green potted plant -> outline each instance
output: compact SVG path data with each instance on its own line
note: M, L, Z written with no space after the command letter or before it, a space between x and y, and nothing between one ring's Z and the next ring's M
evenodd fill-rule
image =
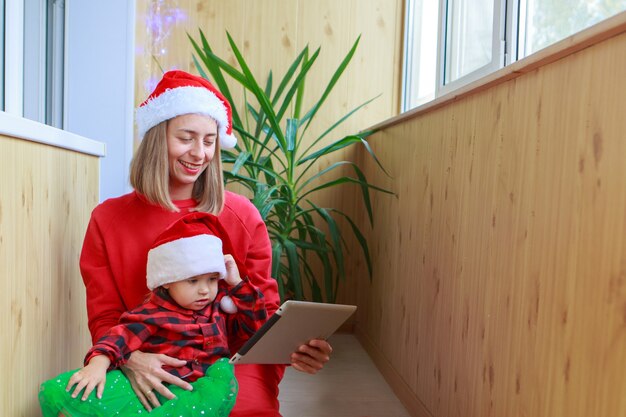
M353 184L358 187L371 225L373 220L369 190L391 193L369 183L362 171L353 161L336 161L319 172L313 169L324 158L346 147L361 144L384 171L366 139L372 132L363 132L339 138L324 146L319 143L349 117L372 100L367 101L340 118L315 139L304 140L307 130L352 58L359 43L357 39L334 73L320 97L308 111L302 112L302 105L305 81L320 52L319 47L310 57L308 46L301 51L275 87L271 70L263 88L259 84L229 33L228 39L240 69L233 67L214 53L201 29L199 43L189 36L195 51L194 62L199 73L214 83L232 104L233 129L241 136L235 151L222 151L226 182L238 183L249 190L253 204L257 207L266 223L273 247L272 275L277 281L282 299L304 299L307 293L315 301L336 302L339 281L345 280L344 254L345 244L337 219L344 218L360 246L371 278L371 264L367 242L355 222L345 213L335 208L319 207L312 199L316 192L346 184ZM230 91L232 84L244 88L244 106L238 109ZM354 175L345 175L345 166L352 171ZM316 265L323 271L316 275Z

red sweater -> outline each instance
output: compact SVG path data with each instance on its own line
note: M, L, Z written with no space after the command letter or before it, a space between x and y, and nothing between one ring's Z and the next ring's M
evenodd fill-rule
M96 207L92 213L84 241L80 259L81 273L86 287L87 299L88 324L94 343L107 331L118 323L123 313L136 307L144 301L149 292L146 286L146 272L147 254L151 245L164 229L195 206L195 200L175 201L180 212L173 212L148 202L144 197L134 191L123 196L107 200ZM279 298L276 281L270 276L271 266L271 245L266 227L258 211L247 198L231 192L226 192L225 207L218 217L228 233L236 253L235 257L245 263L250 281L263 293L269 317L278 308ZM278 384L284 371L283 366L237 365L236 372L240 388L237 403L231 415L235 417L252 416L278 417ZM231 351L236 352L244 341L228 339Z

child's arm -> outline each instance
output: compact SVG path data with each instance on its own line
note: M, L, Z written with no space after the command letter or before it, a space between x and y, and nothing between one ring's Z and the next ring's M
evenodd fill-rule
M232 255L226 254L224 257L226 272L225 282L230 286L233 287L239 284L242 280L240 276L239 270L235 261Z
M226 318L227 328L230 340L233 336L241 340L246 341L267 319L267 312L263 295L250 281L248 278L242 280L236 263L232 256L225 254L226 271L227 275L224 280L228 286L227 295L223 297L219 304L222 304L223 299L228 297L234 305L233 312L227 311Z
M85 389L80 400L85 401L93 390L96 388L96 396L101 400L105 384L107 370L111 362L107 356L103 355L98 355L93 357L92 357L87 365L72 375L66 388L66 392L69 392L74 385L76 385L76 387L71 395L73 399L78 396L81 390Z
M94 357L104 355L110 360L109 370L116 369L124 365L128 359L131 353L141 348L146 340L157 331L157 326L147 322L157 313L156 308L148 303L146 303L129 312L124 313L120 319L120 323L110 329L90 348L85 357L85 365Z

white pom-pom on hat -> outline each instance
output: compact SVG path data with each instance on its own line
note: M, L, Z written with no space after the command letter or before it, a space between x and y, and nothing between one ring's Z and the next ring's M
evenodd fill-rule
M231 314L237 312L237 308L232 299L230 296L224 296L220 301L220 307L225 313L229 313Z

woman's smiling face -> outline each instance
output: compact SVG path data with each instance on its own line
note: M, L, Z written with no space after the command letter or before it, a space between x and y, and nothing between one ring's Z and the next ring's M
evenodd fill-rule
M186 114L170 119L167 124L167 139L169 174L169 189L172 200L180 200L192 198L193 185L215 155L217 136L217 124L215 120L208 116L196 114Z

